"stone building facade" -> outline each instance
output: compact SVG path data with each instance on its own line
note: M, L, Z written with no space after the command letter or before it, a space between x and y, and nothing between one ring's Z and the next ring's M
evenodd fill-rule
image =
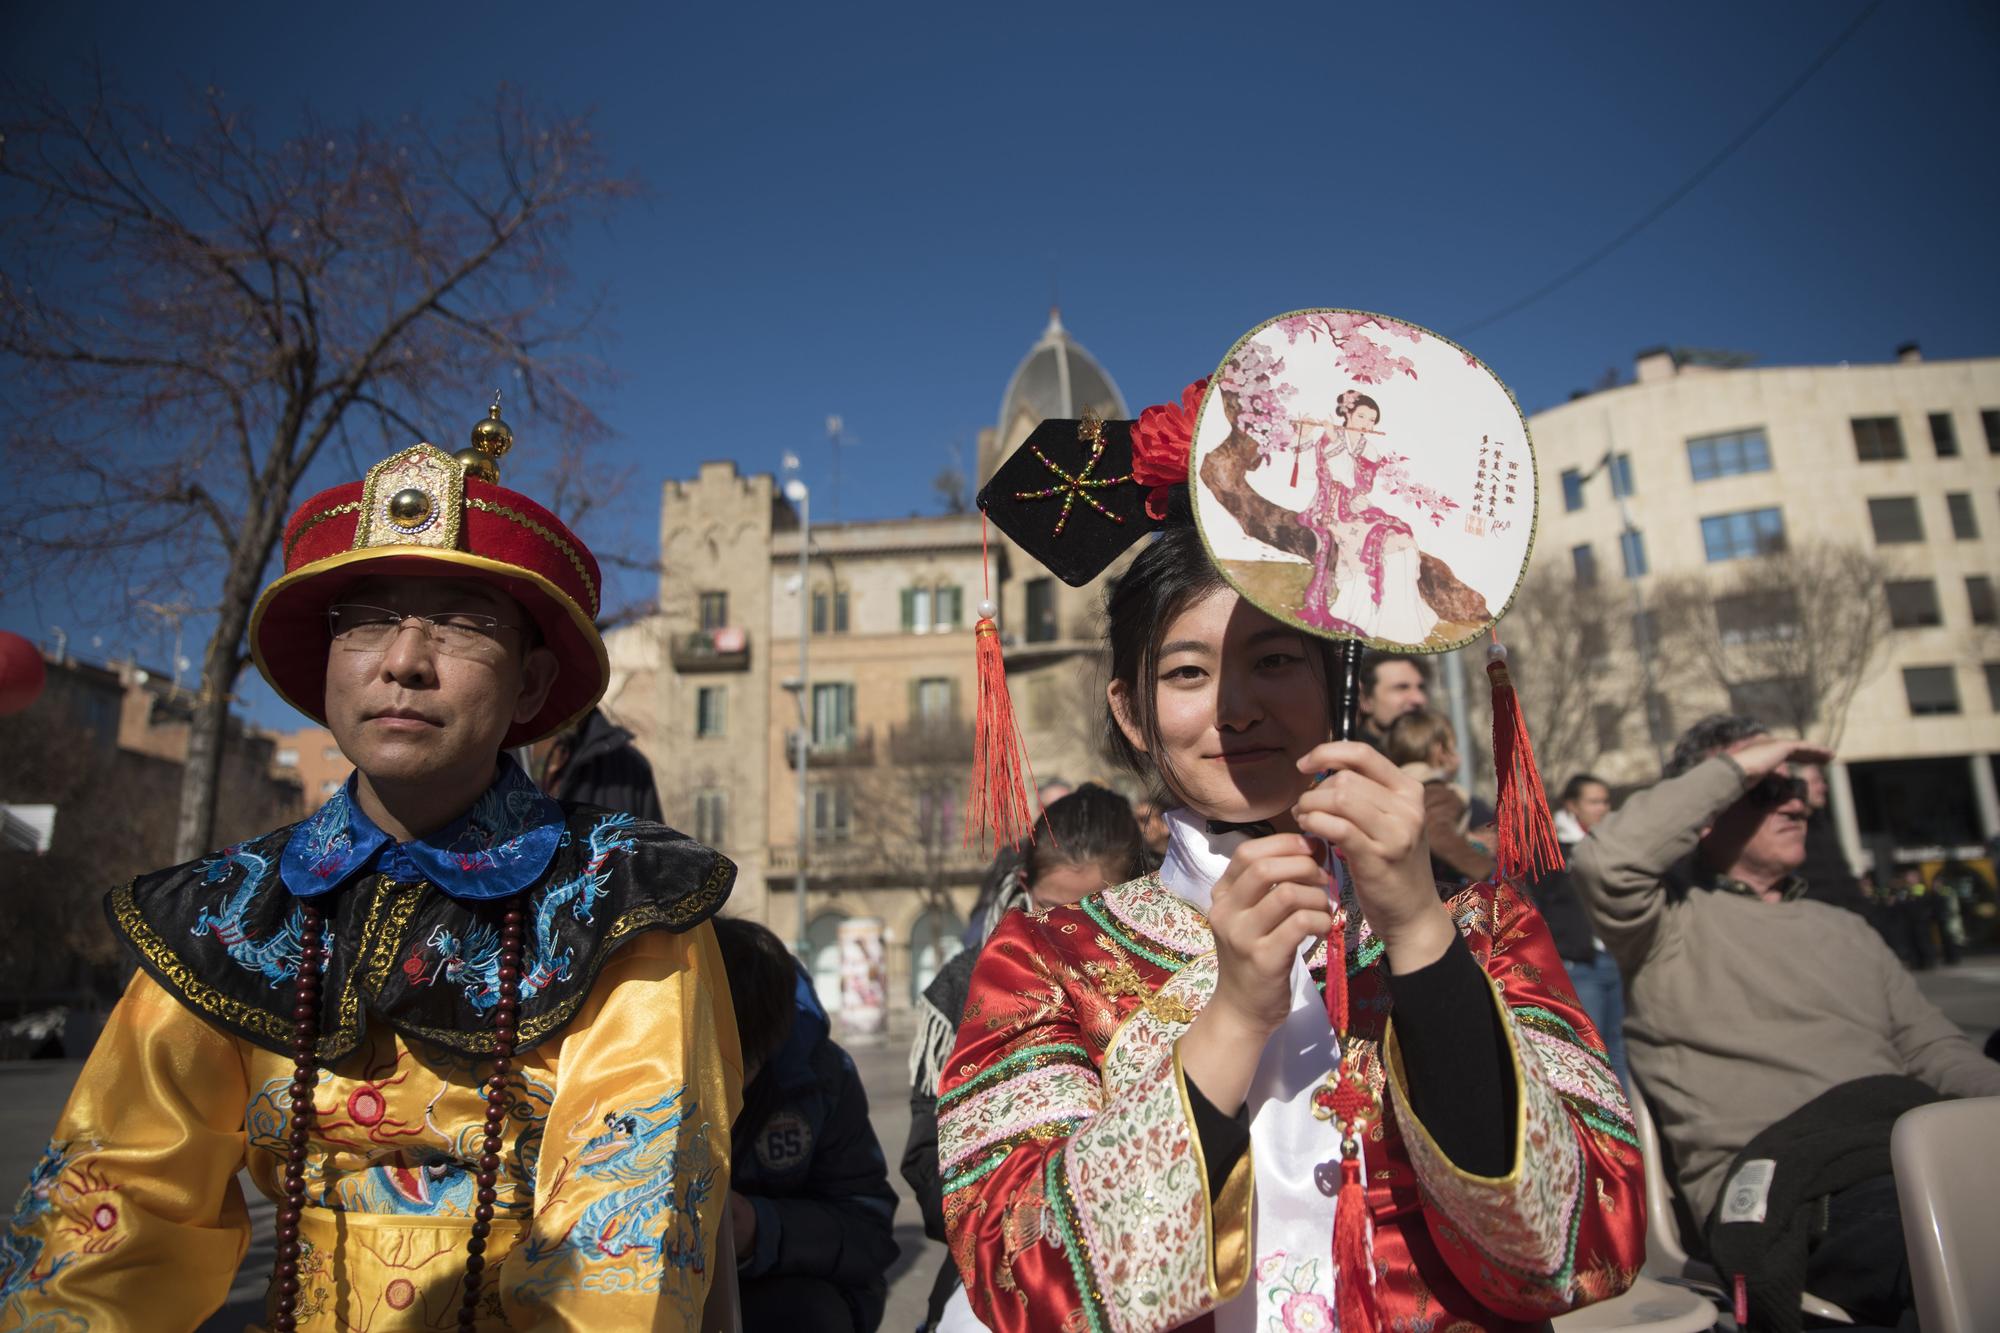
M661 504L662 584L659 614L607 637L614 676L604 705L652 761L668 820L726 852L741 868L730 911L761 921L801 948L829 1005L840 1003L840 931L843 923L880 922L888 1010L903 1010L958 946L991 854L963 845L976 687L973 620L983 589L979 514L810 524L805 581L800 579L800 517L772 475L742 475L732 462L707 462L694 478L667 482ZM988 535L1010 688L1036 775L1076 781L1106 776L1095 738L1103 693L1097 613L1102 585L1070 590L993 532ZM980 480L1046 416L1128 415L1113 381L1054 317L1009 380L996 426L980 434ZM804 729L805 900L800 900L800 728ZM799 650L803 623L809 653L802 678Z
M1838 722L1840 759L1831 772L1832 808L1850 858L1858 867L1889 851L1909 861L1978 850L2000 832L1996 779L2000 749L2000 358L1928 361L1910 345L1888 363L1754 368L1661 349L1640 355L1633 383L1585 396L1530 417L1542 493L1535 563L1635 591L1642 610L1665 580L1695 572L1722 593L1747 559L1816 542L1848 543L1878 556L1888 571L1886 642L1841 719L1822 718L1805 729L1821 736ZM1690 645L1670 640L1649 645L1668 716L1654 719L1657 743L1638 709L1604 735L1595 767L1616 785L1652 781L1671 734L1712 708L1760 711L1755 681L1723 689L1691 683L1682 667ZM1605 665L1641 692L1635 640L1615 634ZM1721 631L1746 638L1789 632L1785 616L1757 614Z

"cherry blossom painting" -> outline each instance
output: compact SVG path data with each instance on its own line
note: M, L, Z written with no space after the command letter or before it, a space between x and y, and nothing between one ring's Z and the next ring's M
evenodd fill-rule
M1426 329L1370 312L1320 308L1279 316L1241 338L1211 379L1198 411L1190 470L1196 518L1219 568L1240 593L1270 614L1324 636L1358 638L1383 649L1437 653L1462 646L1486 631L1511 603L1531 550L1537 500L1532 452L1525 421L1507 387L1470 352Z

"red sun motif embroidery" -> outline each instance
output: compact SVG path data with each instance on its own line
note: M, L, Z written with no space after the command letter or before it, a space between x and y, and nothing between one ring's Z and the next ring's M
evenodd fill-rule
M343 1102L333 1107L315 1107L315 1137L333 1147L357 1149L370 1145L388 1146L425 1133L425 1127L392 1115L388 1091L404 1082L410 1071L398 1068L404 1056L395 1054L374 1063L364 1073L363 1078Z
M385 1299L392 1309L401 1310L408 1308L415 1301L416 1293L414 1284L407 1279L397 1278L388 1285L385 1292Z

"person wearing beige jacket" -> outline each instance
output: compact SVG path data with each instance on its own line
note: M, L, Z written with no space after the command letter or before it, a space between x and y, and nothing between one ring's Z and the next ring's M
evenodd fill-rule
M1680 1189L1698 1221L1709 1218L1735 1156L1755 1135L1829 1089L1872 1074L1911 1076L1950 1096L2000 1095L2000 1069L1922 994L1900 962L1859 914L1802 898L1807 810L1802 783L1788 766L1828 761L1828 750L1771 735L1751 718L1718 716L1696 723L1678 744L1662 783L1632 796L1575 848L1571 863L1573 882L1627 981L1626 1041L1629 1064L1672 1151Z

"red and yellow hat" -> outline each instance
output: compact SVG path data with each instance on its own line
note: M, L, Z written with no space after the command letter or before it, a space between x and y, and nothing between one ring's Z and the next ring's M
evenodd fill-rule
M526 496L498 485L498 460L513 443L497 402L472 432L472 447L453 455L427 443L416 444L372 467L363 480L334 487L307 499L290 519L283 539L284 573L264 590L250 617L249 640L257 669L286 702L322 725L330 634L325 612L350 586L366 578L392 574L477 579L509 595L529 613L561 667L543 710L506 734L505 746L527 745L570 726L597 702L609 682L608 654L595 624L601 597L600 570L591 552L556 516Z

